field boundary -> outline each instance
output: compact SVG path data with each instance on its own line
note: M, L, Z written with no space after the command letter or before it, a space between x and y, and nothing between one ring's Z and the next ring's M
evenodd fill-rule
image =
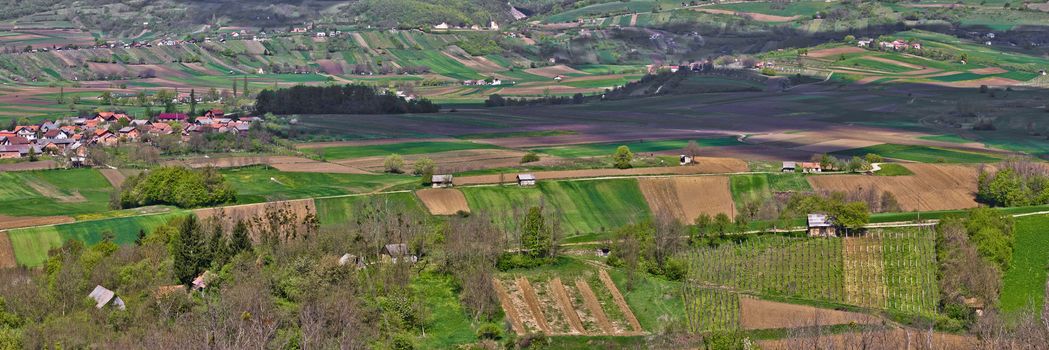
M610 335L615 334L615 330L608 318L601 307L601 305L593 291L585 280L580 278L575 281L577 288L582 296L587 307L591 312L594 317L595 321L604 333Z

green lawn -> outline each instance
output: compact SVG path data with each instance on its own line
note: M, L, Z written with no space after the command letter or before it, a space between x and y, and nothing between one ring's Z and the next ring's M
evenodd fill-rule
M224 169L220 171L232 185L237 193L237 203L255 203L259 202L339 195L369 192L401 184L416 182L418 178L405 175L371 175L351 174L283 172L267 166L255 166L251 167Z
M1043 309L1047 272L1049 264L1049 216L1039 215L1017 218L1016 224L1013 258L1008 271L1004 273L1000 302L1001 308L1005 311L1019 311L1031 302L1037 311Z
M104 211L108 209L109 196L112 188L108 181L95 169L69 169L67 170L48 170L17 172L0 172L0 214L15 216L35 216L72 215Z
M374 195L341 197L315 199L318 220L322 226L337 227L344 227L356 217L356 212L362 208L370 208L377 204L383 204L392 209L401 210L417 213L426 213L413 193L405 192L403 193L395 193Z
M515 217L522 217L530 207L544 205L550 208L560 219L562 230L566 236L605 232L613 230L624 225L648 219L651 214L635 179L616 179L597 181L544 181L534 188L521 188L514 186L471 187L461 188L470 206L475 212L489 215L506 229L511 229L516 223Z
M131 244L136 240L140 230L144 230L148 233L157 227L164 224L174 217L183 214L180 212L163 214L129 217L80 222L60 225L10 230L8 233L18 264L32 267L40 265L46 261L48 250L61 246L66 240L73 239L80 240L89 245L100 241L104 232L109 231L115 235L115 242L119 244Z
M328 147L309 150L314 153L321 154L328 160L337 160L377 156L385 156L396 153L401 155L422 154L473 149L491 149L496 147L491 145L464 141L452 141L430 142L422 141L424 142L411 142L358 146L344 146Z
M1000 161L999 159L985 154L958 151L924 146L889 144L883 144L874 146L845 150L833 153L833 154L846 157L857 156L861 157L869 153L875 153L887 158L906 160L928 163L988 163Z
M586 144L535 149L540 152L560 157L567 158L593 157L600 156L611 156L619 146L624 145L628 146L633 153L644 153L659 152L675 150L684 148L690 140L688 139L678 139L676 140L663 140L647 141L643 140L615 143ZM738 145L740 144L735 137L724 137L720 138L697 139L695 140L701 147Z
M901 164L891 163L880 164L880 170L874 173L875 175L880 176L894 176L909 175L913 175L913 172L912 172Z

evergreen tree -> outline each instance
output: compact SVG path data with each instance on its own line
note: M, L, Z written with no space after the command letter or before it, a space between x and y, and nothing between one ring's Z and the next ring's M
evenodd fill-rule
M141 246L145 238L146 234L144 230L145 229L140 229L137 237L135 241L135 244L139 246Z
M177 278L183 284L189 285L210 263L207 258L207 248L204 239L202 229L195 215L190 215L181 223L173 240L173 247L174 271Z
M249 92L248 83L248 79L249 78L245 77L243 79L243 85L242 94L245 96L247 96Z
M191 89L190 96L190 116L196 116L197 101L196 98L195 93L195 89Z
M210 257L210 259L215 267L219 268L228 261L228 248L221 225L215 225L215 229L210 237L208 249Z
M245 222L239 219L233 230L232 234L228 243L229 247L228 251L230 256L235 255L243 251L250 251L252 248L252 244L249 236L247 226Z
M232 83L232 97L235 98L237 97L237 83L235 77Z
M543 216L541 207L531 207L525 219L521 240L524 248L528 250L527 254L535 258L548 257L552 243L552 233L547 225Z

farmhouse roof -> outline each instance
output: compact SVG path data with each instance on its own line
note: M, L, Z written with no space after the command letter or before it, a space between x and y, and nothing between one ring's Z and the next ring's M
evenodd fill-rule
M128 133L134 130L136 130L135 128L131 126L127 126L118 130L118 132L123 133Z
M408 254L408 249L406 244L402 243L396 244L389 244L385 245L382 252L392 257L397 257L404 256Z
M433 175L431 179L431 182L436 183L448 183L452 182L453 176L451 175Z
M6 141L12 145L26 145L30 144L30 140L24 137L20 136L15 136L11 137L8 137Z
M790 161L786 161L782 162L782 168L792 168L790 169L796 168L796 162Z
M808 214L807 219L808 223L808 227L829 227L833 226L832 221L828 215L824 214Z
M520 174L516 176L519 181L526 181L530 180L532 181L536 180L536 179L535 175L531 174Z
M820 163L816 162L805 162L801 163L802 168L811 169L817 169L821 168L821 167Z
M64 133L62 130L58 129L49 129L43 136L46 138L52 138L57 137L60 133Z
M125 309L124 302L120 298L116 296L114 292L100 285L96 285L93 291L89 295L89 297L96 301L96 308L100 309L110 303L111 301L121 310Z
M158 121L159 120L185 120L189 117L185 114L179 113L162 113L157 116Z

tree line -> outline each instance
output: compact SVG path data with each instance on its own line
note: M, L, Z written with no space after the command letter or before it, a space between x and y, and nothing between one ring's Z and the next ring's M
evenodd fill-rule
M163 166L127 178L120 188L115 189L111 197L110 204L114 209L122 209L161 204L173 205L183 208L193 208L233 202L236 198L236 194L232 187L216 169L209 167L199 170L178 166Z
M341 86L306 86L302 85L274 90L262 90L256 97L256 111L261 114L270 113L279 115L296 114L391 114L414 113L435 113L439 111L439 106L426 99L413 99L409 100L389 92L380 92L371 86L346 84Z

